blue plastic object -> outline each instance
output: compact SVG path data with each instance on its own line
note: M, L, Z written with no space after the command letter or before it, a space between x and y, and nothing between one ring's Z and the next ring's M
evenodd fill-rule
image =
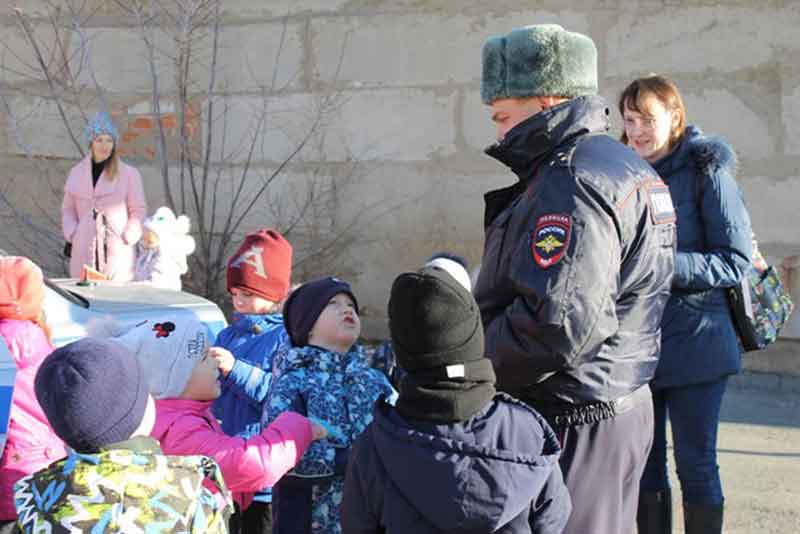
M6 441L13 392L16 373L16 366L4 342L0 339L0 455L2 455Z

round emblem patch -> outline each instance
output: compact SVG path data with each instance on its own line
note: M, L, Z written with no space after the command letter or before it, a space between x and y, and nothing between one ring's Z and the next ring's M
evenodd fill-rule
M531 246L534 259L539 266L545 269L559 262L566 252L571 236L571 216L564 214L547 214L539 217L531 237Z

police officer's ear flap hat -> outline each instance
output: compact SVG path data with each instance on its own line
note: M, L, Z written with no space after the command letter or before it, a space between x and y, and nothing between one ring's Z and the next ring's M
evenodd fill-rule
M579 33L570 32L555 24L542 24L515 29L506 35L489 38L483 46L481 98L487 105L500 98L520 98L538 96L574 97L597 94L597 51L593 39Z
M388 308L389 322L394 351L401 367L411 373L422 370L477 361L484 358L484 336L480 312L471 292L444 270L430 266L413 273L404 273L397 277L392 286Z

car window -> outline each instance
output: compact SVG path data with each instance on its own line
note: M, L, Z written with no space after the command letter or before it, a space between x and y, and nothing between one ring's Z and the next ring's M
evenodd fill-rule
M89 301L80 295L70 292L48 278L46 276L44 280L45 285L65 299L74 304L87 309L89 308Z

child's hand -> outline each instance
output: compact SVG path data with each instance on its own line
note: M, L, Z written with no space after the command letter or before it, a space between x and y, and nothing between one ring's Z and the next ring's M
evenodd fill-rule
M309 420L311 424L312 430L312 441L316 441L326 438L328 434L327 429L323 426L319 424Z
M217 366L225 377L229 374L235 362L235 359L231 352L221 347L209 347L209 354L216 359Z
M324 421L311 417L309 419L313 425L318 425L322 426L325 430L325 436L320 439L326 438L333 439L342 442L346 441L345 437L340 430L339 430L334 426Z

